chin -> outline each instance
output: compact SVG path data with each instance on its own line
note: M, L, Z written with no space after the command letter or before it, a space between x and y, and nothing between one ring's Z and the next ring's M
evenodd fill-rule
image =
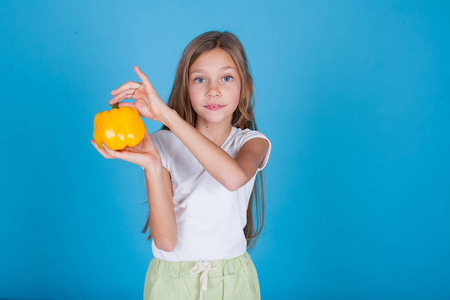
M212 124L220 124L225 122L231 124L231 118L218 117L214 117L208 116L210 117L203 118L199 116L197 116L197 121L198 119L198 118L202 119L203 123Z

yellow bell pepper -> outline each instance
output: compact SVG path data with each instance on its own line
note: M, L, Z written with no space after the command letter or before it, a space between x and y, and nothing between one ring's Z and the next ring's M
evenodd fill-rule
M131 107L123 106L119 109L117 102L111 110L97 113L94 120L94 130L93 137L98 146L103 149L102 142L109 148L113 150L119 150L128 146L131 147L135 146L141 142L144 137L146 129L144 124L137 110Z

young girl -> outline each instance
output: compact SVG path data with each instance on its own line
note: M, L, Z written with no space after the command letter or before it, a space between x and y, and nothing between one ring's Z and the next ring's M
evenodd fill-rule
M135 103L120 102L119 107L128 106L136 108L140 115L162 123L164 127L151 135L147 133L139 145L118 151L99 148L92 139L93 146L106 158L118 158L137 164L144 169L148 197L149 215L144 231L150 230L149 240L153 236L152 248L154 257L148 267L144 289L144 300L155 299L260 299L260 288L256 270L246 248L255 241L260 232L253 229L252 191L257 193L256 174L265 167L270 153L271 145L266 136L257 131L253 111L253 85L245 52L239 40L229 32L206 32L193 40L185 49L179 62L172 91L167 106L160 98L145 74L135 65L135 70L143 83L129 81L110 93L114 96L108 103L112 105L125 99L134 99Z

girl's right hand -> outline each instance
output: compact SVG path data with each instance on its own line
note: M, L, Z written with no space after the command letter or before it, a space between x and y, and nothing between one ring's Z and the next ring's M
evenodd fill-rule
M121 159L135 164L140 166L145 169L161 164L161 161L159 153L147 131L146 130L143 140L137 145L133 147L125 147L124 149L116 151L108 148L103 142L102 144L105 149L101 149L92 138L91 142L100 154L107 159Z
M163 115L170 109L161 99L145 74L136 65L134 69L142 81L142 83L130 81L122 85L110 93L115 96L108 102L111 106L125 99L131 99L135 100L135 103L131 103L125 102L119 103L119 107L126 106L134 107L142 117L144 117L163 123Z

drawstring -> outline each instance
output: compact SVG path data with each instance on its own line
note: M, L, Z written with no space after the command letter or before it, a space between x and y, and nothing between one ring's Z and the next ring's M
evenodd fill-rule
M207 261L200 261L202 262L198 262L191 268L190 273L192 275L198 274L198 273L202 272L200 276L200 289L201 287L200 294L200 300L202 300L202 292L207 290L207 285L208 273L210 270L214 270L218 269L217 267L213 268L211 268L211 264Z

